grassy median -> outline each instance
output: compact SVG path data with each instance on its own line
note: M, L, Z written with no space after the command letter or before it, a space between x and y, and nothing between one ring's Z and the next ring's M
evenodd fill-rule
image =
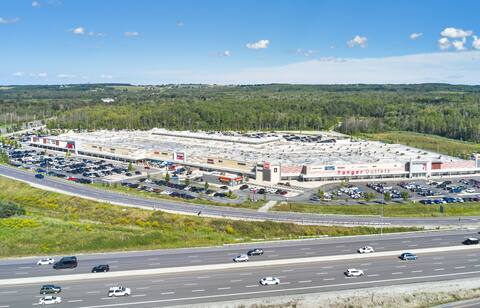
M26 184L0 177L0 201L16 203L26 210L26 215L0 219L0 257L35 255L62 254L83 252L136 250L143 249L189 247L216 245L256 240L285 239L324 235L335 236L379 233L378 229L367 227L348 228L344 227L308 226L268 222L251 222L178 215L117 206L92 201L33 188ZM385 228L383 232L415 231L419 228Z
M383 215L386 217L430 217L453 216L480 216L480 202L445 204L443 206L443 212L441 212L440 205L425 205L418 203L409 202L404 204L394 203L387 204L383 206ZM274 206L271 211L289 211L307 213L328 214L351 215L381 215L382 211L382 204L365 204L345 205L323 204L309 204L293 203L285 204Z

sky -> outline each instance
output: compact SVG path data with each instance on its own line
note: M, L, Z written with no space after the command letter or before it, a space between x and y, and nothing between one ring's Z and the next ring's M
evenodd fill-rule
M128 0L108 1L84 0L0 0L0 85L19 84L117 83L150 84L191 83L228 84L285 83L325 84L364 83L424 83L437 82L457 84L480 84L480 0L368 0L222 0Z

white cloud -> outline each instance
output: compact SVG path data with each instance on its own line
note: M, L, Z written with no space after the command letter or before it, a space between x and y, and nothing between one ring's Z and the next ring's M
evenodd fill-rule
M474 35L473 38L472 47L477 50L480 50L480 38L478 38L478 37Z
M77 75L69 74L58 74L57 77L62 78L75 78L76 76Z
M446 50L450 48L451 44L451 43L448 38L444 37L438 40L438 45L441 51L442 50Z
M452 42L452 46L458 51L461 51L466 50L465 44L467 40L466 40L465 36L462 40L456 40Z
M410 37L411 40L415 40L419 38L424 34L420 32L413 32L415 33L411 33L409 37Z
M309 50L297 49L295 52L296 54L301 55L306 57L310 57L318 53L318 51L314 50Z
M341 84L372 83L381 84L390 83L394 84L405 83L433 83L478 84L478 71L480 71L480 52L474 51L467 51L460 53L445 53L441 52L376 58L326 58L319 60L311 60L282 66L246 69L222 74L217 73L205 74L205 72L196 72L177 73L176 81L185 83L192 82L227 84L285 83L310 84ZM170 78L168 74L164 74L166 79Z
M47 73L43 72L39 73L36 75L39 77L46 77L49 75Z
M270 42L270 41L266 39L263 39L256 42L251 43L247 43L246 46L247 48L256 50L261 49L266 49L268 46Z
M474 33L470 30L466 30L468 31L462 29L451 27L446 27L441 33L440 32L441 36L451 38L464 38L472 35Z
M32 1L31 5L33 6L31 7L39 7L40 6L40 2L36 1Z
M10 24L18 22L19 20L18 18L8 19L0 17L0 24Z
M359 46L363 48L365 48L367 45L367 40L369 40L365 37L361 37L363 36L356 35L353 39L347 42L347 46L351 48L356 47L354 46Z
M18 71L20 72L16 72L12 74L12 76L19 77L20 77L24 76L24 72L22 72Z
M184 22L180 21L179 20L176 24L177 27L183 27L185 25Z
M111 75L107 74L104 74L100 75L100 78L105 79L111 79L114 77Z
M231 56L231 52L228 50L224 50L226 51L221 52L221 56L225 57L229 57Z
M135 31L126 31L128 32L124 32L124 36L127 37L135 37L139 35L139 32Z
M69 30L67 31L71 32L76 35L80 35L97 36L105 36L105 34L104 33L100 33L91 31L87 31L85 27L80 26Z

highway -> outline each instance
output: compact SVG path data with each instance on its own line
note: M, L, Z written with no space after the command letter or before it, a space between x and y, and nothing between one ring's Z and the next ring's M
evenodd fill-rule
M35 264L41 257L0 260L0 279L33 277L85 273L89 273L94 266L101 264L109 264L112 271L127 270L212 264L231 262L234 257L256 247L262 248L266 251L261 260L272 260L318 256L328 256L355 253L358 248L368 245L373 246L377 252L406 249L411 249L437 247L445 247L459 245L466 238L478 235L476 231L459 230L400 234L389 234L381 236L366 236L314 239L316 240L306 240L232 245L220 247L159 250L78 255L79 265L75 270L55 270L49 265L39 266ZM57 260L62 256L53 256Z
M477 277L480 273L480 249L464 251L420 254L418 261L402 261L395 256L383 257L369 257L364 260L358 259L277 266L268 266L223 270L208 272L190 272L174 274L135 276L124 278L110 278L56 283L64 289L59 295L64 299L63 307L155 307L171 305L186 305L194 303L205 303L282 295L294 295L327 291L353 289L423 282ZM0 287L0 307L29 307L35 304L41 296L39 292L40 285L33 284ZM106 296L109 286L123 285L132 289L132 296L112 299ZM282 282L277 286L260 286L257 281L264 276L277 276ZM364 270L366 276L357 278L346 278L343 273L348 268L356 268Z
M462 217L460 221L458 217L412 218L386 218L382 219L377 216L353 216L309 214L282 212L259 212L254 210L229 207L205 205L197 205L184 202L176 202L165 200L144 198L100 189L51 177L46 177L42 179L35 178L33 173L13 167L2 165L0 168L0 175L27 182L36 186L49 189L68 194L126 206L154 209L183 214L195 215L201 210L203 216L236 219L265 221L288 222L304 224L327 225L377 225L416 226L446 226L475 225L479 223L479 217Z

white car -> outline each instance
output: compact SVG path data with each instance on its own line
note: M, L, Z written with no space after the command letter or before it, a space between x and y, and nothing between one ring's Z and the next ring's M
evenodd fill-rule
M258 282L262 285L278 285L280 283L280 279L275 277L267 277L263 278Z
M249 258L247 254L243 254L239 255L232 260L235 262L246 262L250 259Z
M46 258L43 258L37 262L37 265L50 265L54 263L55 261L54 259L49 257L44 257Z
M349 277L360 277L364 275L364 274L363 270L357 269L351 268L353 269L347 269L347 271L345 273L346 276Z
M475 191L475 189L471 188L469 188L465 190L465 192L470 193L474 193Z
M363 247L358 249L358 253L362 254L367 253L373 253L374 251L373 247L369 246L365 246Z
M40 299L38 303L40 305L60 304L62 302L62 298L57 296L47 296L40 298Z
M108 297L113 297L126 296L130 296L131 294L131 289L120 286L116 287L112 287L110 288L108 293Z

